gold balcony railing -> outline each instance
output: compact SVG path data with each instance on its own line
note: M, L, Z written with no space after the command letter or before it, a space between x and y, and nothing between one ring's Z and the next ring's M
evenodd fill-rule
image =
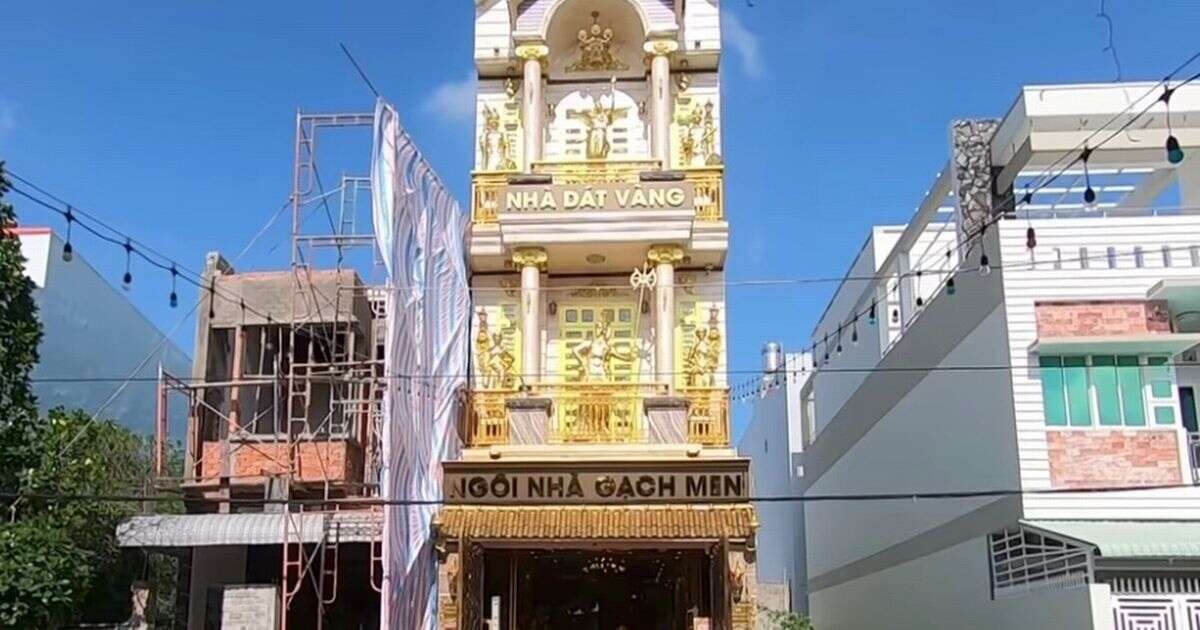
M466 443L473 446L485 446L507 444L510 438L509 422L506 402L518 392L514 389L503 389L499 390L471 390L467 410Z
M533 168L534 174L551 175L554 184L637 183L641 172L659 170L659 160L584 160L570 161L536 162ZM696 221L724 221L724 180L723 165L686 168L683 172L685 181L692 183L695 189ZM503 200L499 196L510 175L515 175L515 171L474 172L472 179L472 220L476 223L496 223Z
M679 392L689 400L688 415L688 443L710 446L728 446L730 437L729 416L729 393L726 387L687 387Z
M667 395L666 385L643 383L562 383L537 385L533 392L521 393L514 389L494 390L471 390L463 430L468 447L481 447L514 443L507 401L512 398L531 396L551 399L553 411L537 424L545 428L532 431L539 436L536 443L569 444L639 443L650 440L643 402L647 397ZM724 447L730 444L729 390L725 387L686 387L677 393L689 401L686 421L686 442L703 446Z
M642 401L646 396L664 393L663 386L625 383L566 383L538 387L541 394L550 396L554 401L555 415L551 441L567 443L626 443L643 441L645 434L642 413Z

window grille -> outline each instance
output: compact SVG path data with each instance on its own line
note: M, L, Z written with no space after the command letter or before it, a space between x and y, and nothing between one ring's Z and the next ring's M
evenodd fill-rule
M1194 245L1189 247L1189 251L1191 266L1196 267L1200 267L1200 246Z
M1164 268L1168 268L1172 266L1172 252L1170 246L1164 244L1161 249L1162 255L1162 262Z
M1071 588L1091 583L1094 579L1091 548L1022 527L1018 527L989 535L990 561L993 599L1036 591Z
M1089 269L1088 251L1086 247L1081 247L1079 250L1079 263L1081 269Z
M1140 268L1144 267L1145 262L1143 248L1139 246L1135 246L1133 250L1134 259L1134 263L1135 267Z
M1155 574L1143 573L1103 574L1097 577L1097 581L1110 584L1113 594L1122 595L1194 594L1200 594L1200 574L1190 572L1176 575L1159 573Z
M1107 256L1108 268L1115 269L1117 266L1116 247L1108 247L1106 252Z

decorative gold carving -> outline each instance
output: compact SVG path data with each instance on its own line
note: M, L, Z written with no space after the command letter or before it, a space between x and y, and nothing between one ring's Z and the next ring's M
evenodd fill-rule
M673 40L661 40L652 40L645 42L643 49L649 55L663 56L672 54L679 49L679 43Z
M683 260L684 254L682 247L675 245L654 245L648 250L647 259L656 264L676 264Z
M550 53L549 47L541 43L529 43L518 45L515 50L516 56L524 60L544 60Z
M680 136L680 166L686 167L693 166L698 158L705 166L716 166L724 163L717 150L717 127L715 122L714 103L709 99L702 107L694 105L680 116L679 122Z
M517 165L512 155L512 142L507 134L502 128L500 115L496 110L485 104L483 109L484 127L480 135L479 144L481 159L481 168L486 171L507 170L517 170Z
M507 99L511 102L516 100L519 88L518 83L511 77L505 79L505 92Z
M688 73L680 73L676 75L676 84L678 92L682 93L687 92L691 85L692 81L692 75Z
M556 184L638 183L640 172L659 169L661 163L657 160L612 160L608 161L574 161L536 162L533 169L535 173L552 175Z
M718 308L714 306L710 310L708 326L696 326L695 331L695 338L684 360L685 385L692 387L713 387L716 383L716 375L720 362L722 347L722 341Z
M468 423L465 441L467 445L474 447L508 444L510 440L510 431L506 401L517 394L517 390L514 388L497 390L474 390L469 393Z
M475 349L479 371L479 383L483 389L507 389L515 387L516 376L515 369L516 359L505 342L504 336L507 328L501 325L495 332L489 332L489 324L486 311L481 308L478 312L478 328L475 341ZM512 330L513 326L509 325L507 330Z
M622 290L616 288L606 287L589 287L585 288L581 288L571 291L570 296L584 298L614 298L621 294Z
M624 118L628 113L628 107L617 108L615 102L615 96L610 96L612 101L609 107L605 109L601 97L595 97L593 107L589 110L569 110L566 115L570 119L581 120L586 127L586 143L585 154L588 159L606 159L612 148L609 138L611 126L617 121Z
M702 221L720 221L724 219L723 204L723 167L718 165L690 168L685 171L685 180L692 183L695 187L696 219Z
M636 353L619 351L616 347L611 315L605 312L594 325L591 338L579 342L572 347L572 353L579 362L578 381L586 383L610 383L614 381L614 361L632 361L636 359Z
M548 259L548 255L545 249L538 247L525 247L515 249L512 254L512 260L514 265L519 268L534 266L541 270L545 270Z
M615 58L612 51L615 32L611 27L603 27L599 22L600 12L594 10L591 15L593 21L590 26L579 30L578 37L580 57L576 62L567 66L566 71L570 73L604 71L620 71L627 70L628 66L622 63Z
M729 445L729 406L728 389L723 387L685 387L680 389L680 393L689 400L688 415L688 441L692 444L723 447Z

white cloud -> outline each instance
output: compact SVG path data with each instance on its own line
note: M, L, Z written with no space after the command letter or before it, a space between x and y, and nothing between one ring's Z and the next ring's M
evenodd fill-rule
M741 58L744 72L749 78L756 79L763 76L765 69L760 53L760 42L758 36L746 28L739 17L731 11L727 11L722 14L725 40Z
M469 122L474 119L476 104L475 105L476 75L472 72L461 80L452 80L439 84L424 100L421 107L424 112L438 117L447 122L458 123Z

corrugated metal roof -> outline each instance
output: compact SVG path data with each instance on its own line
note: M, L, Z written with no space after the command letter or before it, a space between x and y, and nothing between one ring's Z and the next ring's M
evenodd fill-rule
M241 514L206 514L154 515L133 517L120 524L117 529L118 544L123 547L187 547L229 545L256 545L281 544L284 538L284 515L277 513L245 513ZM376 512L339 512L335 513L318 513L292 514L288 525L288 540L294 542L317 543L324 537L327 529L331 540L336 537L340 542L368 542L379 538L381 527L381 515Z
M1100 557L1109 558L1200 558L1200 521L1098 521L1038 520L1034 521L1022 521L1025 525L1096 546Z
M436 523L441 535L449 537L537 539L590 539L747 538L753 535L757 524L753 506L748 504L731 505L635 506L447 506L438 514Z

